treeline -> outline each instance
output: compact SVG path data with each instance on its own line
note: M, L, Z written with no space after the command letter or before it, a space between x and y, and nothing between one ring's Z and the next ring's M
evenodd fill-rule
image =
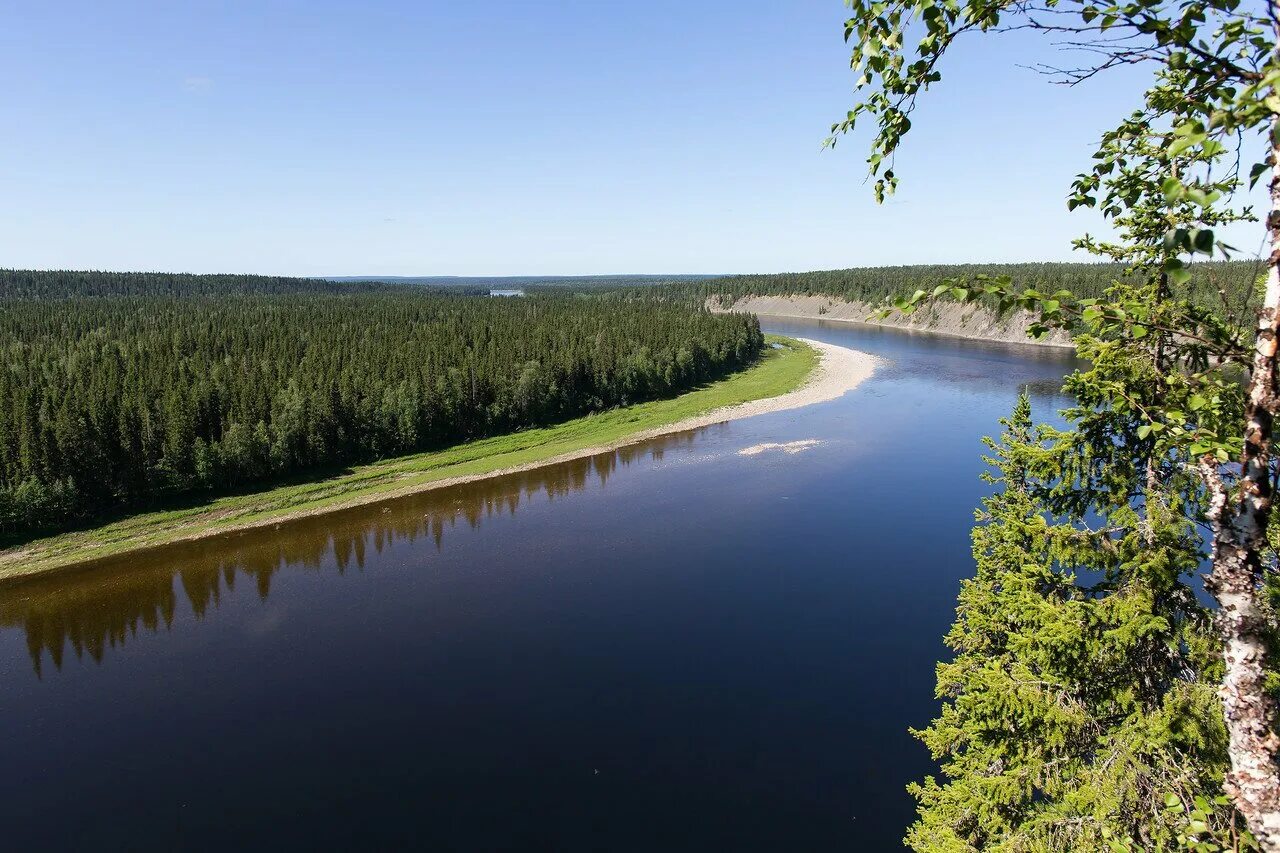
M631 274L625 275L533 276L390 276L386 277L366 276L330 277L332 282L375 282L482 290L514 288L532 290L551 288L581 292L602 289L645 287L662 284L703 281L719 277L715 275L689 274L651 275Z
M317 294L357 294L407 290L409 285L384 282L345 282L306 278L239 274L194 274L178 273L0 269L0 299L51 299L152 296L187 297L191 296Z
M538 296L516 299L482 299L420 290L328 293L324 282L311 292L243 292L275 279L202 277L195 296L122 295L109 289L140 284L106 273L103 281L88 279L89 291L115 298L8 299L0 310L0 532L12 539L113 510L145 507L160 499L192 493L234 490L322 468L407 453L673 394L753 361L764 344L754 317L712 314L680 305L645 301Z
M1082 297L1099 297L1115 280L1124 278L1124 267L1108 263L1025 263L1017 264L913 265L772 274L723 276L437 277L410 277L325 279L231 274L212 275L142 272L0 270L0 299L63 299L81 297L268 295L305 294L357 295L362 294L432 291L471 295L488 293L491 288L517 287L532 293L563 291L683 301L703 301L712 295L728 301L747 296L815 295L871 304L932 287L949 278L971 278L979 274L1011 276L1015 283L1051 293L1065 288ZM1251 300L1260 268L1255 261L1197 262L1185 291L1198 300L1235 309Z
M696 283L714 277L691 275L655 276L636 275L471 277L449 276L415 276L311 278L238 274L190 274L186 273L0 269L0 299L59 299L79 297L164 296L214 296L232 294L348 294L396 292L429 288L433 290L470 295L487 295L492 288L518 288L532 291L573 292L643 288L664 284Z
M877 305L919 289L930 290L947 278L971 278L980 274L1010 276L1016 284L1049 293L1065 289L1082 298L1098 298L1117 280L1126 277L1123 265L1108 263L1021 263L1017 264L926 265L874 267L778 274L728 276L703 281L666 283L651 286L646 292L671 298L694 297L700 300L715 296L727 302L749 296L826 296L845 301ZM1253 298L1260 267L1254 260L1225 262L1201 262L1192 266L1193 278L1183 289L1191 299L1236 313Z

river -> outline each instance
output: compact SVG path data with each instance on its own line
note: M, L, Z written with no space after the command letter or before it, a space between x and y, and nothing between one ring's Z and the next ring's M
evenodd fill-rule
M767 331L810 337L875 353L884 362L873 378L840 400L657 439L615 453L210 542L186 545L80 572L0 588L0 812L9 849L75 850L429 847L439 850L895 850L915 810L903 786L931 771L929 754L907 732L935 714L934 673L961 579L971 574L968 534L981 495L981 436L996 432L1019 387L1030 386L1038 418L1065 404L1056 389L1072 361L1060 350L981 343L827 322L762 318ZM811 443L742 454L759 444Z

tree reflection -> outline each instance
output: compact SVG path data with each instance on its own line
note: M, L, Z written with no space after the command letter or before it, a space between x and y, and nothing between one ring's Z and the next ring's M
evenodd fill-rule
M264 602L270 596L273 577L284 571L333 571L338 575L364 570L370 547L379 554L396 542L430 538L435 552L443 551L446 530L463 521L474 531L495 514L515 515L518 508L540 498L552 501L597 482L602 489L617 470L647 458L660 462L665 450L691 444L704 429L663 437L614 451L533 470L455 486L284 525L102 561L78 570L6 585L0 598L0 628L22 628L35 674L42 678L46 658L60 671L68 648L81 660L86 656L100 664L109 649L120 647L140 632L158 633L176 624L179 589L197 623L212 615L240 584L251 584Z

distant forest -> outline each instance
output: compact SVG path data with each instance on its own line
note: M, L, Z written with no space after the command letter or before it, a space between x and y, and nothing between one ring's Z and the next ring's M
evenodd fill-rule
M600 291L648 287L659 284L690 284L716 278L708 275L647 276L643 275L463 277L455 276L334 277L314 278L233 274L207 274L52 270L48 271L0 269L0 299L145 296L214 296L232 294L361 293L416 290L428 287L433 290L476 295L486 294L492 289L515 288L536 291Z
M635 276L591 277L580 287L558 286L536 277L436 280L433 287L402 281L335 281L277 276L0 270L0 537L20 538L114 511L144 508L175 497L238 490L319 470L432 448L677 393L749 363L758 356L763 340L755 318L708 314L701 306L708 296L819 295L874 304L954 276L1001 273L1047 292L1066 287L1081 295L1099 294L1124 271L1113 264L1032 264L886 267L785 274L651 280ZM1256 263L1199 263L1189 289L1196 299L1228 301L1240 311L1254 293ZM527 288L530 296L512 301L474 298L500 283Z
M0 269L0 299L51 299L156 296L174 297L207 296L211 297L241 294L359 294L412 289L409 285L373 282L339 282L308 278L230 274L215 275L153 272L47 271Z
M178 276L102 273L8 273L0 278L0 532L11 540L117 510L142 508L182 495L236 490L321 469L423 450L677 393L754 361L764 341L756 319L652 301L539 295L518 299L478 298L408 286L345 284L255 276Z
M653 275L631 275L543 276L393 276L384 277L370 276L326 277L329 282L380 282L478 289L503 288L555 288L584 291L605 288L648 286L652 284L703 281L719 277L715 275L690 274Z
M874 305L918 289L930 289L944 279L982 274L1011 276L1015 283L1050 292L1066 288L1083 297L1098 296L1125 272L1121 265L1105 263L1024 263L1016 264L914 265L752 275L707 276L689 275L655 276L630 275L563 277L516 276L508 277L356 277L327 279L249 275L212 275L130 272L0 270L0 299L145 296L215 296L231 294L337 294L419 292L427 285L431 290L465 294L487 294L492 288L519 288L534 292L579 292L596 294L704 300L711 295L732 299L755 295L817 295ZM1251 300L1261 267L1257 261L1195 263L1190 291L1198 299L1221 301L1224 296L1234 307Z
M695 297L699 302L716 295L729 301L748 296L807 295L827 296L844 301L877 305L919 289L929 290L947 278L971 278L979 274L1010 276L1016 285L1031 287L1048 294L1067 288L1080 298L1100 296L1116 280L1124 277L1123 265L1107 263L1026 263L1016 264L923 265L857 268L795 273L726 276L703 281L663 282L634 292L673 298ZM1226 262L1202 262L1192 265L1193 279L1181 290L1196 302L1211 302L1220 309L1225 299L1229 313L1237 316L1254 298L1258 277L1264 268L1258 261L1234 261Z

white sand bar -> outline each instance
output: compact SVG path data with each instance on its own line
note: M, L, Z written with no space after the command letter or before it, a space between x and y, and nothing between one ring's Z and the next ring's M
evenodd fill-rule
M835 399L856 388L873 374L880 360L867 353L811 339L798 338L819 352L820 363L803 386L787 394L724 407L664 427L627 437L626 444L657 435L686 430L763 414L794 409Z

